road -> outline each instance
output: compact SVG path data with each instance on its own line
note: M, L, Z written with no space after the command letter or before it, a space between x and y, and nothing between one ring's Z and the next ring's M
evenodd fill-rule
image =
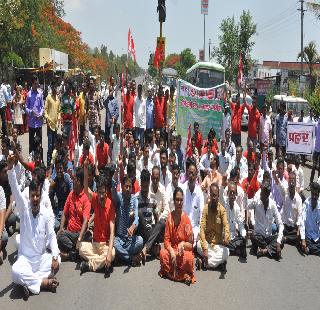
M283 259L279 262L264 258L257 259L249 254L247 263L240 263L236 257L230 257L228 261L228 271L224 279L220 279L220 273L216 271L202 271L196 272L197 282L189 287L183 284L162 279L157 275L160 266L158 260L148 261L144 267L128 269L124 266L117 266L109 279L104 279L104 274L86 273L80 277L78 267L75 263L63 263L58 274L59 286L56 295L49 292L42 292L37 296L31 296L27 302L23 301L21 291L12 284L10 271L16 254L11 236L7 249L9 255L0 269L0 309L63 309L76 310L87 309L182 309L222 309L227 310L243 308L247 310L255 309L266 310L319 309L320 300L319 263L319 257L310 256L302 257L294 247L286 245L282 253ZM28 139L26 134L20 138L25 157L27 152ZM47 146L46 131L44 126L43 135L44 154L46 154ZM309 179L310 169L305 169L305 179ZM246 133L243 133L243 146L246 139Z

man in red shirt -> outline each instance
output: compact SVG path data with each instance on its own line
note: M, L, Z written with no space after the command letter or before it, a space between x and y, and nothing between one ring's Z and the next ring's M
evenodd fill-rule
M78 167L73 178L73 190L69 194L65 204L61 220L60 228L57 234L57 238L61 259L64 261L69 260L74 262L77 258L76 250L79 246L87 227L90 216L91 205L86 195L83 190L84 186L84 173L82 168Z
M136 95L135 90L135 82L130 83L130 87L131 89L128 88L127 93L124 97L123 108L123 123L124 129L132 129L133 127L133 116L134 104Z
M96 147L96 164L99 171L100 171L104 170L105 166L110 162L109 149L109 145L105 142L104 137L104 131L102 130L100 131L99 142Z
M256 150L257 142L257 134L259 133L260 117L260 113L257 107L257 97L253 95L253 100L252 105L248 105L245 99L244 100L244 106L247 108L248 112L249 119L248 120L248 140L251 140L253 143L254 152Z
M160 129L162 135L164 134L164 130L166 125L166 104L164 95L163 90L163 88L160 84L159 87L158 93L154 101L155 121L154 122L155 129Z
M240 102L240 95L239 92L236 96L236 103L230 102L230 107L232 111L231 125L232 129L232 133L231 138L232 142L234 142L235 146L241 146L241 124L242 116L244 111L245 105L241 105Z
M199 130L199 125L196 121L194 124L194 136L196 140L196 147L198 151L199 157L202 153L202 149L203 141L202 134Z
M260 185L258 181L257 182L257 177L258 173L255 169L254 163L250 162L248 164L248 177L243 180L241 184L241 186L248 197L248 199L252 199L257 191L260 189Z
M92 154L90 152L90 141L86 140L85 140L83 144L83 152L81 156L80 157L79 162L80 166L83 166L84 162L85 159L88 158L89 163L93 165L94 165L94 158Z
M42 163L41 153L36 150L34 153L34 161L28 162L25 161L22 156L21 152L17 151L16 154L19 161L23 167L27 170L31 172L33 172L36 167L41 167Z
M84 163L84 191L91 203L94 213L94 219L93 242L81 242L79 250L79 254L85 261L81 263L80 268L81 274L88 271L97 271L104 268L107 276L111 268L111 264L115 257L115 250L113 246L115 234L115 209L113 204L111 195L108 192L106 180L104 176L98 176L96 183L97 193L91 191L88 185L88 162L87 159Z

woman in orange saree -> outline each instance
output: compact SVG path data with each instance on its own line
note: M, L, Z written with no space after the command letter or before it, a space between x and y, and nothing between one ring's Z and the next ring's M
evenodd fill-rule
M161 250L160 255L160 264L161 268L159 272L159 275L164 278L168 278L174 281L178 281L186 283L188 285L195 282L194 269L193 240L193 235L192 226L189 217L182 211L183 205L183 192L181 188L177 187L173 193L173 197L175 208L167 218L164 239L164 249Z

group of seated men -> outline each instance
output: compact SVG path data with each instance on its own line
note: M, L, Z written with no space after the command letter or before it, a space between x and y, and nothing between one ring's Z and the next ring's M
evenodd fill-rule
M71 156L66 137L58 136L50 167L44 167L41 143L37 146L26 161L22 155L22 149L14 129L12 142L6 137L2 139L2 159L0 163L0 263L2 263L8 236L14 234L19 221L20 234L13 235L18 251L17 261L12 266L12 281L21 286L26 297L45 289L55 292L59 283L56 277L61 261L81 261L80 272L104 270L109 277L115 260L133 266L145 265L147 256L159 258L164 235L168 226L168 218L177 205L174 198L180 190L183 194L183 212L191 223L192 235L191 250L196 254L195 265L199 268L219 268L225 272L228 255L236 255L246 261L248 240L251 239L253 254L278 259L285 243L294 245L305 254L320 255L320 186L317 182L311 183L311 197L307 198L303 195L303 172L299 160L287 163L282 156L273 161L273 151L265 144L258 152L249 139L246 152L240 146L236 147L230 139L230 129L225 130L225 140L220 141L220 151L213 130L209 132L208 138L203 145L199 141L199 131L197 123L190 150L186 152L182 149L180 136L169 135L169 146L165 136L157 129L147 133L142 148L141 141L133 138L131 129L123 134L116 125L111 145L106 144L103 132L98 125L92 132L84 131L81 145L76 147L76 151ZM119 152L114 160L111 155L118 142L120 143ZM190 249L180 245L179 255Z

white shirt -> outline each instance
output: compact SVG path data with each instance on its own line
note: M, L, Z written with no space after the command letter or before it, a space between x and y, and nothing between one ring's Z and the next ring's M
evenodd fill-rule
M136 127L146 129L146 100L142 98L140 100L138 96L137 96L135 100L133 112L133 125Z
M218 156L219 160L219 166L218 170L219 172L222 176L226 174L228 175L230 173L231 169L231 164L232 160L230 154L226 152L225 153L224 157L223 154L220 152Z
M189 187L189 182L185 182L181 187L184 193L184 199L183 210L189 218L191 222L193 230L194 238L194 242L198 241L197 240L200 229L201 218L204 207L204 198L203 193L200 186L196 184L193 193L190 192Z
M210 163L213 157L213 155L211 152L210 157L208 157L208 153L207 153L203 155L202 156L199 163L200 170L203 170L210 169Z
M270 117L267 114L265 119L262 115L260 118L259 138L260 143L264 143L266 140L269 144L270 131L272 130L272 126Z
M225 140L225 130L229 128L231 133L231 116L228 112L226 116L223 112L222 118L221 131L220 136L220 140Z
M148 165L144 165L144 157L142 157L142 158L138 160L138 163L137 168L140 172L144 169L147 169L151 174L153 167L153 165L149 159L148 157L147 164Z
M245 210L247 210L248 199L246 194L241 186L237 185L237 191L236 202L240 210L243 217L244 219L245 214ZM220 203L222 204L224 203L223 200L225 196L227 198L228 186L224 188L223 193L224 197L222 197L220 193Z
M11 170L8 170L8 179L17 208L20 215L20 236L19 255L24 255L30 262L39 262L42 256L46 251L47 239L52 251L52 256L59 256L59 249L57 243L56 235L54 231L54 217L52 212L40 201L40 211L36 217L33 216L30 202L28 202L20 191L18 185L14 169Z
M0 211L5 210L6 210L6 199L4 191L2 186L0 186Z
M166 191L163 185L159 183L159 186L157 192L154 192L153 189L152 182L150 185L149 192L150 198L155 200L157 205L157 207L156 211L159 216L159 219L167 219L168 216L170 212L169 203L167 199L166 192Z
M228 145L226 143L226 152L229 153L229 154L231 158L231 159L235 158L236 154L236 148L234 142L232 142L231 139Z
M19 161L18 161L16 165L14 167L14 171L15 169L16 176L20 191L23 191L25 187L26 179L26 173L25 169Z
M302 200L299 194L296 191L293 199L290 198L290 196L288 188L285 188L281 183L277 186L280 188L280 192L283 198L283 204L282 208L280 212L282 220L284 224L292 227L299 226L301 221L302 221Z
M120 145L121 139L119 135L119 140L116 135L117 134L112 134L111 138L112 148L111 159L112 157L112 161L115 165L117 163L119 152L120 154Z
M248 209L255 209L255 221L254 232L263 236L264 237L272 237L272 225L275 219L278 229L278 234L277 243L281 243L283 236L284 225L283 224L280 213L278 211L275 201L269 197L269 202L267 210L265 212L264 206L261 200L260 195L261 194L260 190L248 204Z
M239 166L235 157L233 161L232 162L231 169L233 169L238 165L240 169L240 182L246 178L248 177L248 167L247 160L243 155L242 158L240 160Z
M247 237L246 236L246 231L243 223L244 219L241 213L241 211L238 205L235 200L232 210L230 207L229 198L225 197L223 205L226 210L229 224L231 240L238 236L238 230L243 238Z
M166 167L166 172L165 179L162 172L162 170L160 167L160 182L165 188L166 191L171 185L172 181L172 173L170 172L168 167Z

